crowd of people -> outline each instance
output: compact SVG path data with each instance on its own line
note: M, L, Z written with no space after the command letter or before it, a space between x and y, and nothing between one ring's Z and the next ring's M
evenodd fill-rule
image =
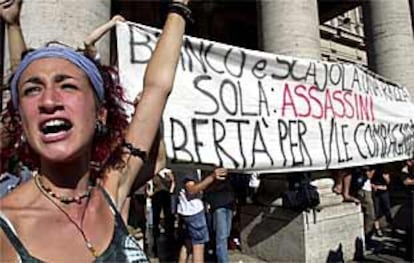
M414 203L414 159L409 159L401 162L359 167L344 170L339 172L343 174L339 177L344 181L338 180L338 172L332 173L336 183L333 188L333 192L342 195L344 202L352 202L361 206L364 218L364 227L366 246L367 249L376 249L371 245L373 237L380 238L384 237L384 228L390 235L394 235L399 226L395 224L391 208L392 206L390 193L393 186L400 190L405 189L406 193L408 209L411 217L402 219L408 222L403 228L406 230L407 249L407 258L413 258L411 249L413 240L412 232L413 224L412 206Z
M0 252L4 261L56 262L77 261L148 262L148 253L156 257L162 233L171 246L178 244L176 260L187 263L190 254L194 262L203 262L207 249L212 248L217 262L229 262L228 247L238 200L232 173L223 167L205 168L194 167L184 173L168 169L160 122L163 110L172 87L186 23L191 13L187 0L172 0L162 33L146 70L143 91L135 101L135 113L129 123L121 101L125 101L114 68L102 65L94 44L119 21L125 21L123 17L117 15L86 37L82 48L76 50L57 43L33 50L26 47L20 24L21 0L8 0L0 3L0 17L6 24L9 43L10 65L13 74L9 83L11 99L1 116L1 161L10 165L2 166L0 181ZM381 165L335 170L333 192L343 196L343 200L363 207L366 235L383 236L381 220L384 216L389 226L393 225L389 192L393 175ZM403 184L414 192L414 160L406 160L401 170ZM250 188L255 192L259 183L258 174L251 175ZM149 246L148 235L152 236L153 242Z

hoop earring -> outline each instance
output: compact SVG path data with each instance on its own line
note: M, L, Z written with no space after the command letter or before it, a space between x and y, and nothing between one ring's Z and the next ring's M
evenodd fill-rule
M108 127L100 120L97 120L96 123L95 128L95 132L98 137L103 137L107 135L109 131Z

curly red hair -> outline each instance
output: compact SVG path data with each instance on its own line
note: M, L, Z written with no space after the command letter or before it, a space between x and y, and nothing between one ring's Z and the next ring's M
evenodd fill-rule
M104 81L105 95L105 101L101 104L108 110L106 124L108 130L107 134L101 136L95 135L91 162L91 166L95 172L100 171L111 155L111 160L117 160L121 162L119 145L122 141L126 129L128 125L127 116L123 104L128 103L125 99L123 89L119 83L117 70L113 67L97 65ZM38 169L40 165L39 155L35 153L28 143L23 140L23 132L21 124L21 120L17 110L15 110L10 100L7 104L6 108L1 114L0 121L2 125L1 132L1 164L7 164L16 154L22 162L31 169ZM7 165L1 165L1 171L3 172L7 169Z

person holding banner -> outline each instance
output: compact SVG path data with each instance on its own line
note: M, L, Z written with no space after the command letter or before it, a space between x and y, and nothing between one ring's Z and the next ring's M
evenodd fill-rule
M155 138L165 104L173 84L186 22L189 18L188 0L176 0L171 3L163 31L146 69L142 97L129 124L120 102L120 86L112 79L110 69L97 65L86 56L66 47L43 47L26 54L18 66L10 82L12 107L7 110L11 118L3 119L4 124L15 131L13 146L17 144L21 159L36 169L34 179L21 186L0 200L0 253L2 261L59 262L148 262L147 257L129 234L119 213L139 171L147 160L148 152ZM5 149L1 151L3 161L15 149Z
M20 20L21 0L9 0L5 1L1 1L0 6L0 19L5 23L7 35L9 52L10 70L13 71L15 70L20 62L22 55L27 49L23 36L22 31L20 24ZM1 148L8 146L12 143L13 131L6 129L3 124L0 129ZM2 163L8 163L8 160L1 160ZM2 116L3 119L8 117Z
M21 59L22 53L26 51L27 49L23 36L22 31L20 24L20 15L22 0L6 0L0 2L0 16L6 25L8 40L10 67L13 72L19 64Z
M210 240L208 229L202 198L202 192L215 182L226 180L228 173L226 168L216 168L201 180L201 169L200 169L181 175L177 181L178 202L177 209L183 228L183 241L184 243L180 249L178 262L182 263L186 262L191 250L193 262L204 262L204 245Z
M107 22L98 27L94 30L86 37L84 41L83 40L85 54L94 60L98 62L100 62L100 56L95 45L96 42L100 39L111 29L116 25L116 22L125 22L125 18L120 15L115 15Z

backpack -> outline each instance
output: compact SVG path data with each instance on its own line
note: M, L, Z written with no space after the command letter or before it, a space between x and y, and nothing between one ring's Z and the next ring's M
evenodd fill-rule
M298 177L300 178L299 182L295 182L293 187L286 191L282 195L282 206L286 208L301 211L312 209L315 209L320 203L320 199L319 194L316 187L310 184L310 177L307 173L303 173Z

